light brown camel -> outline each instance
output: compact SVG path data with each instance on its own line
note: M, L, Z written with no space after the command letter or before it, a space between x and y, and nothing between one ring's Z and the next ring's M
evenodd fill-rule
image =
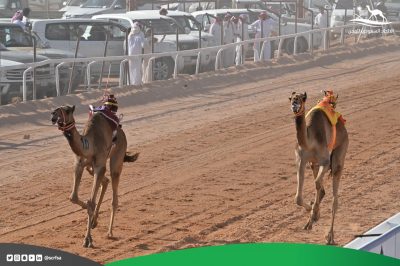
M305 113L305 104L307 97L306 93L302 94L293 92L290 98L291 108L295 116L295 121L297 137L297 142L295 151L297 168L297 191L295 199L297 204L304 207L308 211L310 211L310 217L304 229L311 230L313 223L317 221L320 215L319 210L320 204L325 194L323 183L323 177L328 170L331 170L333 186L333 198L331 224L330 229L326 237L327 244L335 244L333 228L335 216L338 208L338 195L339 183L343 168L349 141L347 131L343 122L339 120L336 125L336 141L331 152L329 151L328 146L332 136L332 126L328 118L322 110L314 110L306 118ZM304 202L302 193L304 180L304 174L307 162L311 162L311 167L315 181L316 191L315 201L310 205Z
M57 124L60 130L62 130L72 150L76 156L74 165L75 169L74 173L73 188L70 198L72 202L81 206L82 208L87 209L88 217L87 230L83 246L86 247L93 247L91 233L91 229L96 227L100 207L109 182L109 178L105 177L107 160L110 159L110 170L112 189L113 190L111 215L108 233L108 237L113 238L112 230L115 214L118 204L118 187L121 171L122 173L123 162L133 162L137 159L138 154L131 156L126 154L127 146L126 136L120 127L117 128L117 135L114 147L112 144L112 137L113 131L110 124L104 116L99 113L95 113L87 123L82 135L76 130L73 114L75 106L62 106L51 112L51 120L53 124ZM80 200L78 196L78 191L82 175L85 167L94 176L94 180L90 199L85 203ZM96 205L96 197L101 184L101 191L97 206Z

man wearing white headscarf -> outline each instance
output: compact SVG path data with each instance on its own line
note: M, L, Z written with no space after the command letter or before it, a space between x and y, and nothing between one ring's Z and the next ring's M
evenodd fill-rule
M272 30L273 32L273 28L277 23L271 18L270 17L267 12L264 11L259 14L259 19L251 24L251 25L256 31L255 39L261 38L265 38L270 37ZM264 44L264 48L263 55L261 55L260 58L263 61L271 59L271 43L272 42L268 41ZM257 51L259 55L260 55L263 41L260 42L254 44Z
M226 44L230 44L235 42L235 31L233 23L231 20L232 16L233 17L231 13L228 12L224 17L223 26L223 43ZM222 54L223 64L224 67L229 67L233 65L234 64L235 54L235 49L234 47L230 47L225 49Z
M135 22L132 27L130 33L128 37L128 56L134 55L138 55L142 54L142 48L144 48L146 40L144 34L141 30L139 23ZM130 76L130 85L142 85L142 58L134 58L129 60Z
M217 46L221 45L222 43L222 39L221 28L222 20L220 17L216 17L210 27L209 32L211 34L212 34L215 40Z
M248 24L248 16L245 14L240 14L239 19L237 31L238 34L237 41L244 41L249 39ZM236 48L236 57L235 61L236 65L240 65L241 63L245 61L245 57L247 52L248 47L247 43L243 45L238 45Z

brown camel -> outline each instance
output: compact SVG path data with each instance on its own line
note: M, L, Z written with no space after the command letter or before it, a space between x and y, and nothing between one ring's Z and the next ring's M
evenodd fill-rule
M293 92L290 98L291 108L295 116L295 121L297 137L297 142L295 151L297 168L297 191L295 199L297 204L304 207L306 211L310 211L310 217L304 229L311 230L313 223L317 221L320 215L319 210L320 204L325 194L323 183L323 177L328 170L331 170L333 186L333 198L331 224L330 229L326 237L327 244L335 244L333 230L334 220L338 207L338 191L340 178L343 170L345 158L349 142L347 131L343 122L339 120L336 125L336 141L331 152L328 148L332 135L332 126L328 118L322 110L313 110L309 115L305 116L305 104L307 97L306 93L302 94ZM314 203L308 204L304 202L302 192L303 189L305 166L310 161L316 187L316 195Z
M122 171L123 162L133 162L137 159L138 154L131 156L126 154L127 146L127 142L126 137L122 129L118 126L115 145L112 144L112 137L113 131L110 124L104 116L99 113L95 113L87 123L82 135L76 130L73 114L76 106L62 106L51 112L51 120L53 124L57 124L60 130L62 131L75 155L74 174L73 189L70 198L72 202L81 206L82 208L87 209L88 217L87 230L83 246L86 247L93 247L91 233L91 229L96 227L100 207L109 182L109 178L105 177L107 160L110 159L110 170L112 189L113 190L111 216L108 233L108 237L113 238L112 230L115 214L118 204L118 187L120 175ZM82 175L85 167L94 178L94 181L90 198L86 203L82 202L78 196L78 191ZM101 191L97 206L96 205L96 197L101 184Z

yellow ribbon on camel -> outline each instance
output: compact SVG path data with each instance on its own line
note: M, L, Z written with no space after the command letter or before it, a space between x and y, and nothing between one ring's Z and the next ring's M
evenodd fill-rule
M308 111L306 117L310 115L314 110L319 110L323 111L329 120L332 126L332 136L330 141L328 145L328 150L332 151L335 145L336 141L336 125L339 120L343 122L345 125L345 121L340 113L335 110L336 105L337 97L335 97L333 91L329 90L331 91L325 91L325 96L318 104Z

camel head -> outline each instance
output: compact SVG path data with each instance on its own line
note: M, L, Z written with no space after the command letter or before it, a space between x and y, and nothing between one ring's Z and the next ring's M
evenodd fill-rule
M70 129L74 127L75 123L73 115L74 109L75 111L75 106L63 106L56 108L51 114L51 121L53 125L57 123L58 126L60 130L65 131Z
M307 92L301 93L292 92L291 97L289 97L289 99L291 104L291 108L292 112L296 115L300 115L304 114L305 108L305 104L307 97Z

